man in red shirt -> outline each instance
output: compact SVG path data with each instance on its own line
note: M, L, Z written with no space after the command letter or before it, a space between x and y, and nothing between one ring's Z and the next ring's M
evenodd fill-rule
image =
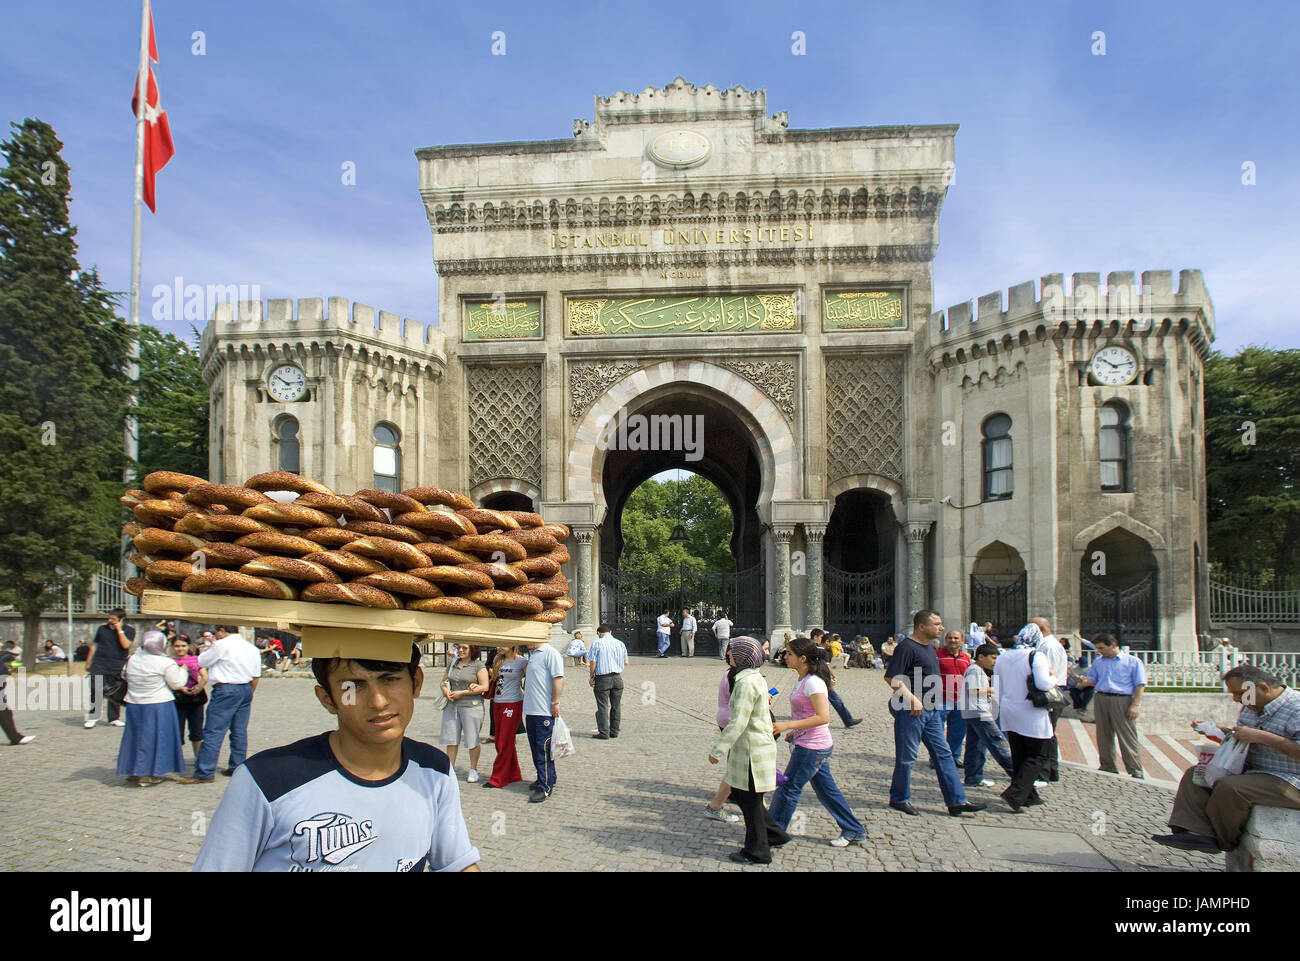
M946 739L953 753L954 761L957 767L962 767L963 748L966 731L966 721L960 710L960 698L964 675L971 663L970 655L965 649L963 633L959 630L951 629L944 634L944 645L938 652L939 665L942 677L942 702L939 711L944 723Z

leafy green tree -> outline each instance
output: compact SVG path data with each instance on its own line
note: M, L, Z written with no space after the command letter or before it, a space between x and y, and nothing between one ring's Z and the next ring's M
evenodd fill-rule
M619 570L634 573L655 573L679 570L681 565L698 572L729 572L735 569L731 552L732 516L729 504L718 488L702 476L693 474L680 481L646 481L631 494L625 506L622 521L624 544ZM688 534L685 544L670 543L669 538L679 522Z
M34 660L41 611L62 592L58 566L75 573L83 586L94 569L99 551L116 540L120 513L123 421L128 384L123 374L129 337L95 271L81 271L77 260L75 233L68 216L69 178L54 129L37 119L11 125L11 138L0 144L7 165L0 172L0 599L15 606L24 619L23 660L30 665Z
M1214 352L1205 365L1205 393L1209 543L1208 556L1216 571L1259 581L1272 580L1282 586L1292 586L1300 579L1296 553L1300 543L1300 404L1300 350L1279 350L1250 346L1232 356Z
M202 380L198 350L176 336L142 324L139 329L140 346L138 404L139 459L141 472L165 470L208 476L208 393ZM199 333L194 332L196 346Z

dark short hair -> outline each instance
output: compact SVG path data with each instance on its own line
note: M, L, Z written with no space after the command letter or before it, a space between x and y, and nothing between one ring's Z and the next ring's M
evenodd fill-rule
M607 623L601 623L597 628L597 633L600 634L608 633L612 633L612 627Z
M1239 680L1243 685L1252 683L1256 685L1262 685L1272 688L1280 688L1285 686L1280 678L1261 668L1247 664L1243 664L1231 669L1221 677L1225 683L1231 679Z
M107 612L112 616L119 618L123 618L127 615L125 609L121 607L116 607Z
M1108 646L1117 646L1119 641L1111 634L1103 632L1095 636L1092 640L1094 645L1104 644Z
M818 627L810 630L808 637L810 639L814 639L825 634L825 632L822 628Z
M400 671L404 666L413 681L417 669L420 667L421 654L417 645L413 643L411 647L411 657L408 663L367 659L337 658L314 658L311 662L312 672L318 684L333 696L329 683L329 676L337 664L344 661L353 660L364 670L377 673L387 673Z
M975 658L991 655L1000 655L1001 648L996 645L988 643L982 643L975 651Z
M927 609L922 609L915 612L913 619L913 629L917 628L923 623L929 620L931 617L938 616L938 612Z

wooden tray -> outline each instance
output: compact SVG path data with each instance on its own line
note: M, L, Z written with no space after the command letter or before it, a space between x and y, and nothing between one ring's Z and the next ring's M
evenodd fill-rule
M141 599L140 613L210 623L269 627L302 635L303 656L360 658L407 662L411 645L419 637L433 634L433 641L500 647L548 641L553 626L543 622L429 613L404 610L383 610L340 604L272 600L250 597L146 589Z

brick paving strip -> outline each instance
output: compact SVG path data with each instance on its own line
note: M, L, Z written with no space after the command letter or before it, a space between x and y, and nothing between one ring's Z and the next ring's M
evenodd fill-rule
M625 677L623 734L614 741L593 741L594 700L582 669L569 667L561 708L576 737L576 755L558 761L558 786L549 802L529 805L526 782L499 791L464 782L469 754L462 748L458 765L464 813L485 870L892 871L1223 871L1223 857L1170 850L1149 842L1149 834L1164 833L1173 795L1169 787L1066 765L1060 781L1041 792L1049 803L1016 817L996 798L1006 780L994 769L995 788L968 790L972 799L991 801L989 812L950 818L923 751L914 770L913 802L923 816L909 817L886 807L894 743L883 681L878 671L842 670L838 690L863 724L846 732L834 718L833 772L869 837L865 847L830 848L838 829L807 788L791 827L802 835L775 853L772 867L738 866L725 859L743 840L743 824L726 825L703 817L703 809L723 771L707 762L722 662L707 657L663 660L633 657ZM0 805L20 815L24 830L0 838L0 870L189 870L202 842L202 833L229 781L189 786L167 782L147 789L130 786L114 773L121 729L102 725L85 731L79 713L26 711L17 718L21 730L38 737L30 746L0 748ZM309 678L268 676L254 699L249 741L252 753L331 729L333 719L317 704ZM441 668L432 668L408 735L436 744L440 718L430 703ZM782 692L773 711L786 718L794 673L769 665L763 672ZM526 779L532 779L525 738L518 741ZM489 771L495 748L485 744L479 772Z

